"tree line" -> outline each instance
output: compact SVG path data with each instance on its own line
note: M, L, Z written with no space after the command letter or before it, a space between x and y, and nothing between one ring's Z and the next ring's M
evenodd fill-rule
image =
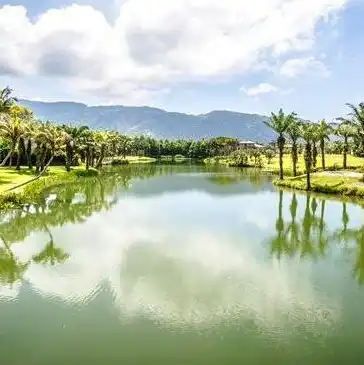
M36 119L32 111L17 104L17 99L12 96L12 90L8 87L0 91L0 148L1 166L14 166L19 171L22 164L27 164L30 170L35 166L36 172L40 174L56 159L63 161L66 170L70 171L72 165L84 163L87 171L90 167L101 168L106 157L119 157L124 158L128 155L153 157L158 158L162 156L182 156L192 158L201 159L218 155L228 154L236 148L237 139L228 137L221 137L198 140L190 140L180 139L174 140L158 139L146 136L127 136L116 131L98 130L93 130L84 125L59 125L50 121L41 121Z

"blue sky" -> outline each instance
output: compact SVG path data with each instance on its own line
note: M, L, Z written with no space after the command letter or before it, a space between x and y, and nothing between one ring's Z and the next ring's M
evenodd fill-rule
M258 113L268 113L282 107L287 111L295 111L304 118L315 120L323 118L332 119L345 112L345 103L364 101L363 77L364 50L362 46L364 37L364 0L227 0L223 3L216 0L172 1L162 0L117 0L113 1L95 0L0 0L0 85L11 85L21 97L44 100L71 100L94 104L150 105L173 111L200 113L221 109Z

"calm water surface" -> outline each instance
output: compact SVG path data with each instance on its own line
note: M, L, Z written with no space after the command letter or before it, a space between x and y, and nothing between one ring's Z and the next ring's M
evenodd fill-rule
M36 204L21 211L0 213L0 364L11 365L176 364L284 364L348 364L364 364L364 212L361 206L336 200L276 190L270 183L270 178L252 170L243 171L193 166L153 166L126 167L106 173L101 177L51 189Z

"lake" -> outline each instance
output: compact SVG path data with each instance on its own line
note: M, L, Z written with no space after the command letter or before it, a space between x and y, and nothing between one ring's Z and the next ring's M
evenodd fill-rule
M281 192L271 184L271 177L254 170L237 170L219 167L143 165L106 169L102 176L48 189L39 200L22 210L0 212L0 363L6 365L154 364L264 364L269 365L364 364L364 211L360 205L303 193Z

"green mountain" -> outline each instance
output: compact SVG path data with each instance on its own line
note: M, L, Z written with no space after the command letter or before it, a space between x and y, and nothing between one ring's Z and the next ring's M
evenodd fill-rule
M160 109L148 107L102 106L88 106L84 104L71 102L55 102L49 103L25 100L19 100L21 105L31 108L40 120L50 120L60 123L75 123L86 124L93 128L101 128L117 130L122 133L129 134L147 134L162 138L191 138L196 139L221 136L231 136L241 139L246 139L261 142L268 142L274 139L274 134L263 122L267 117L255 114L249 114L226 111L213 111L207 114L194 115L164 111Z

